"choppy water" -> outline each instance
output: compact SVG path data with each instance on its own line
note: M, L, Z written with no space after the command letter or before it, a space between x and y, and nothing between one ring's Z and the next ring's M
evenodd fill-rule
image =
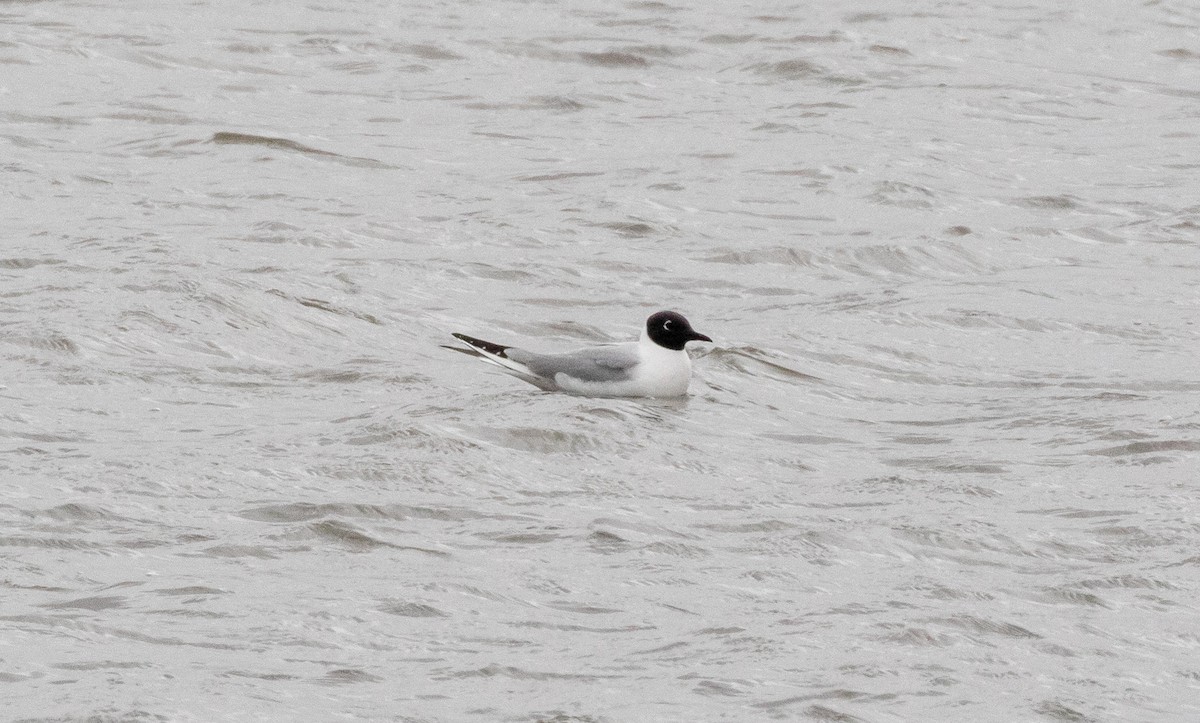
M1200 13L1195 3L678 3L520 2L158 3L151 2L0 2L0 600L0 701L15 720L826 721L1192 721L1200 719ZM439 347L451 329L548 350L635 335L645 314L677 308L718 343L697 351L692 396L684 401L595 400L543 393Z

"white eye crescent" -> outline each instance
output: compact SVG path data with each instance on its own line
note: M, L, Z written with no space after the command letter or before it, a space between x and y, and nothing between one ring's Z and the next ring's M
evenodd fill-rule
M663 328L664 330L668 330L671 328L672 322L671 320L667 320L663 322Z

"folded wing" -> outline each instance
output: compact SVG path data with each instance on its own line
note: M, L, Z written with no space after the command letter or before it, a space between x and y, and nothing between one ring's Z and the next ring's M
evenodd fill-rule
M537 354L516 349L508 349L508 359L522 364L531 372L547 380L555 380L558 374L563 374L576 380L591 383L609 383L626 381L631 378L633 368L638 362L637 344L613 344L560 354Z
M557 390L557 386L552 378L545 378L528 368L523 362L513 356L524 358L532 353L512 347L508 347L458 333L451 334L463 343L466 347L444 347L449 349L471 355L498 366L511 375L547 391Z

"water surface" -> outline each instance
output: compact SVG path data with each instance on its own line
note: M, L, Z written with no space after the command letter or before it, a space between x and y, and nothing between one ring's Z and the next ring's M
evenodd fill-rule
M1195 721L1200 715L1200 515L1198 511L1200 296L1200 11L1188 3L753 3L570 2L256 4L102 2L0 3L0 228L0 546L3 550L0 695L14 720L744 721L749 720ZM697 346L692 394L685 400L605 400L547 394L439 347L453 330L548 351L635 336L646 314L678 308L717 343Z

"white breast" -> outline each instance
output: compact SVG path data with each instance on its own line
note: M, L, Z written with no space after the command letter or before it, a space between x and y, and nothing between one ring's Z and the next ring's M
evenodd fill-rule
M641 360L631 381L637 385L642 396L663 397L681 396L686 394L691 374L691 361L686 351L666 349L644 338L638 347Z
M644 335L637 347L639 361L632 371L629 379L617 382L590 382L571 377L563 373L556 374L554 379L559 388L570 393L591 396L626 397L676 397L686 394L690 379L691 369L690 356L683 350L670 350L655 344Z

